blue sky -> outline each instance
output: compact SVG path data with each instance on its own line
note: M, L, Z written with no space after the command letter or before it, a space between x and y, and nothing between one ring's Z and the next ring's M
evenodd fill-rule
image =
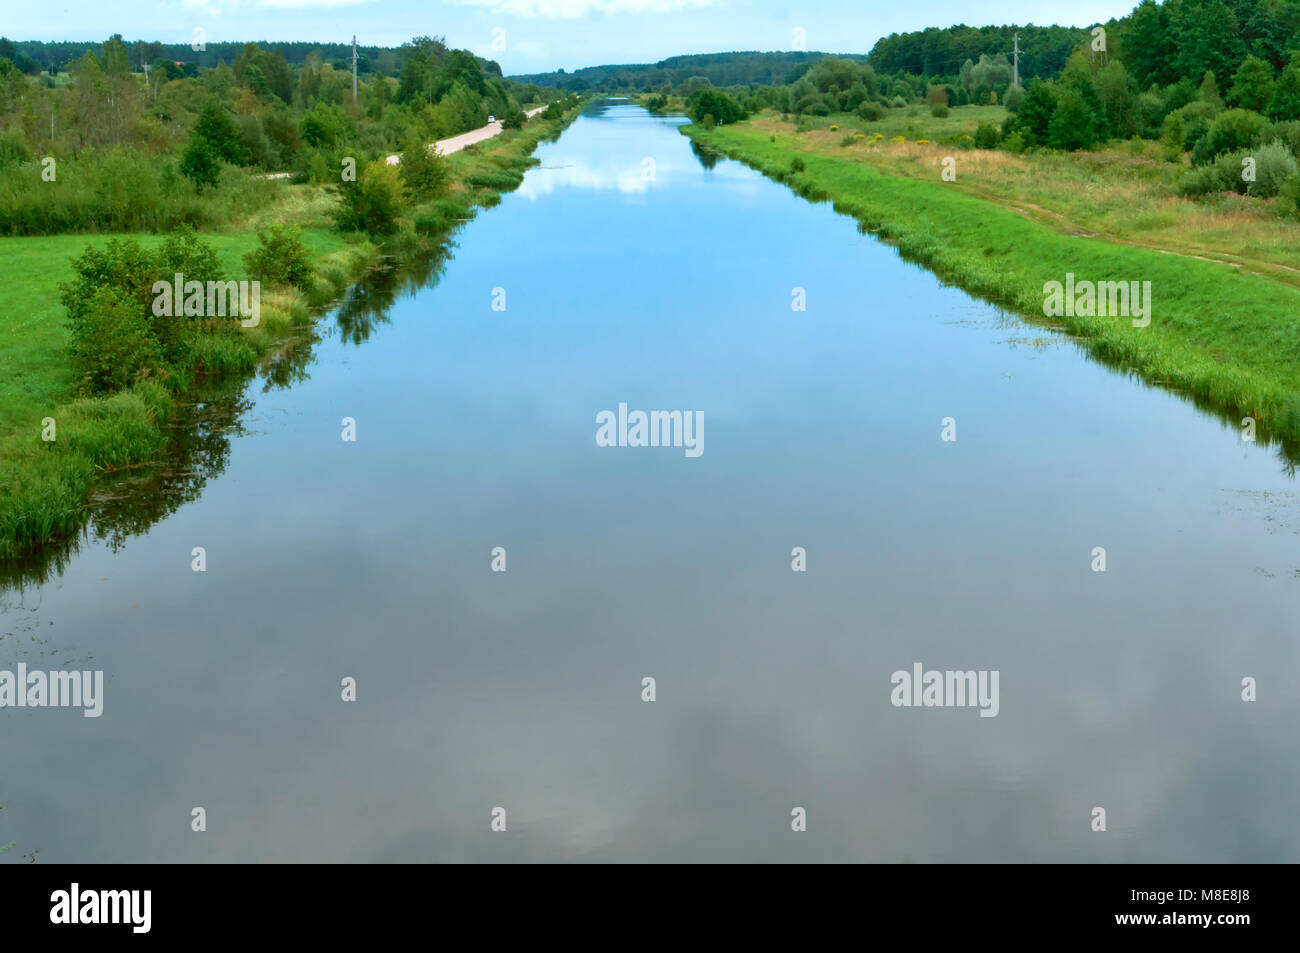
M188 43L195 27L202 27L210 41L278 40L347 41L355 32L360 42L394 46L418 34L445 35L450 45L469 49L499 61L507 74L623 62L651 62L674 54L753 49L791 49L795 30L803 30L807 49L837 52L867 52L881 35L935 26L1022 23L1087 25L1128 13L1137 0L1041 0L865 2L861 0L521 0L50 0L46 4L4 0L6 10L0 30L13 39L70 40L102 39L118 31L128 38Z

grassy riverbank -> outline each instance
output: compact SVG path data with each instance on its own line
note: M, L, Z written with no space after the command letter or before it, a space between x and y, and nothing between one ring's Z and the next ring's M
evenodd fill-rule
M925 134L930 117L894 117L925 141L907 140L906 133L868 123L841 126L834 116L802 130L767 113L753 120L708 130L694 124L682 130L698 142L751 165L813 200L824 200L949 281L1038 323L1068 330L1096 357L1186 394L1234 419L1254 417L1261 433L1281 439L1292 449L1300 440L1300 287L1288 270L1297 246L1278 239L1300 237L1300 230L1260 209L1238 212L1236 223L1221 220L1194 239L1207 254L1200 257L1186 245L1143 235L1142 215L1157 235L1173 221L1209 218L1204 208L1172 196L1173 164L1138 155L1090 154L1020 156L937 144ZM1135 328L1127 317L1044 317L1045 282L1066 280L1067 273L1091 281L1151 281L1152 317L1149 327ZM986 120L957 109L944 121L954 129L930 134L951 137L960 124ZM1213 252L1220 245L1251 256L1253 266ZM956 182L942 181L943 159L955 158ZM1104 211L1118 204L1137 211L1126 216Z
M445 240L447 233L518 185L539 142L557 136L581 109L570 109L560 120L535 120L448 157L453 177L443 198L408 209L395 235L382 244L361 234L343 234L330 228L334 197L321 186L277 184L275 201L225 231L200 233L200 238L215 251L227 278L246 278L243 256L259 247L256 230L276 222L299 227L315 272L309 289L269 288L262 293L260 325L198 339L188 362L164 379L145 381L107 397L81 396L69 355L70 337L59 284L73 281L72 259L91 247L102 250L113 238L132 238L148 251L163 243L162 235L68 235L0 238L0 278L10 290L10 305L0 316L0 558L73 533L85 522L85 500L99 474L148 464L160 458L168 444L167 421L196 381L226 374L252 374L304 337L309 325L382 255L422 255Z

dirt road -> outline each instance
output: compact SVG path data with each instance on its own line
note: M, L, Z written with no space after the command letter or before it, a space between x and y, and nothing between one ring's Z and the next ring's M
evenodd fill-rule
M490 138L499 134L503 128L502 122L498 120L484 126L456 136L438 141L432 145L438 154L445 155L456 152L474 143ZM387 165L400 165L400 155L391 155L386 158ZM526 117L531 118L542 111L547 107L539 107L525 112Z

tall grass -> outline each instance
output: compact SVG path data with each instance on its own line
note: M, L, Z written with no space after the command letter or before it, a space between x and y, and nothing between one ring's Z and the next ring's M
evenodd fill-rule
M44 167L37 159L5 168L0 176L0 235L49 235L72 232L133 232L170 230L184 223L199 228L222 227L243 216L252 215L272 202L279 184L250 176L234 167L224 166L217 185L200 192L180 173L172 157L159 158L128 150L114 150L55 160L53 182L42 177Z

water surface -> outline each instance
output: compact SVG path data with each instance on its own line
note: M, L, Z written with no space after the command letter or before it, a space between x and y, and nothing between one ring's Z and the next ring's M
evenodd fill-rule
M1182 399L1087 360L1069 339L1027 326L906 262L827 206L810 204L737 162L697 156L671 120L617 102L594 107L539 154L522 187L468 225L413 295L371 290L325 322L311 351L240 393L215 393L193 410L169 470L138 475L75 552L0 597L0 666L102 668L107 682L103 717L58 710L0 710L0 843L17 842L2 862L203 861L727 860L738 861L1294 861L1300 858L1296 608L1300 601L1300 492L1280 458ZM913 666L1000 671L1000 713L892 707L890 674ZM704 451L596 446L596 414L619 406L704 413ZM1240 700L1245 676L1258 678L1258 702ZM791 832L793 807L807 809L808 831ZM1093 807L1107 809L1108 831L1090 830ZM206 808L207 832L190 831L194 806ZM792 548L807 550L807 572L791 572ZM207 572L191 572L193 547L206 548ZM491 572L493 547L506 549L507 572ZM1093 547L1106 548L1107 572L1092 572ZM357 701L340 700L343 678L357 679ZM942 418L956 419L957 441L940 440ZM507 831L489 829L496 806L507 809ZM656 678L657 700L640 700L645 676ZM356 442L341 440L343 417L356 420ZM793 288L806 290L807 311L791 310Z

